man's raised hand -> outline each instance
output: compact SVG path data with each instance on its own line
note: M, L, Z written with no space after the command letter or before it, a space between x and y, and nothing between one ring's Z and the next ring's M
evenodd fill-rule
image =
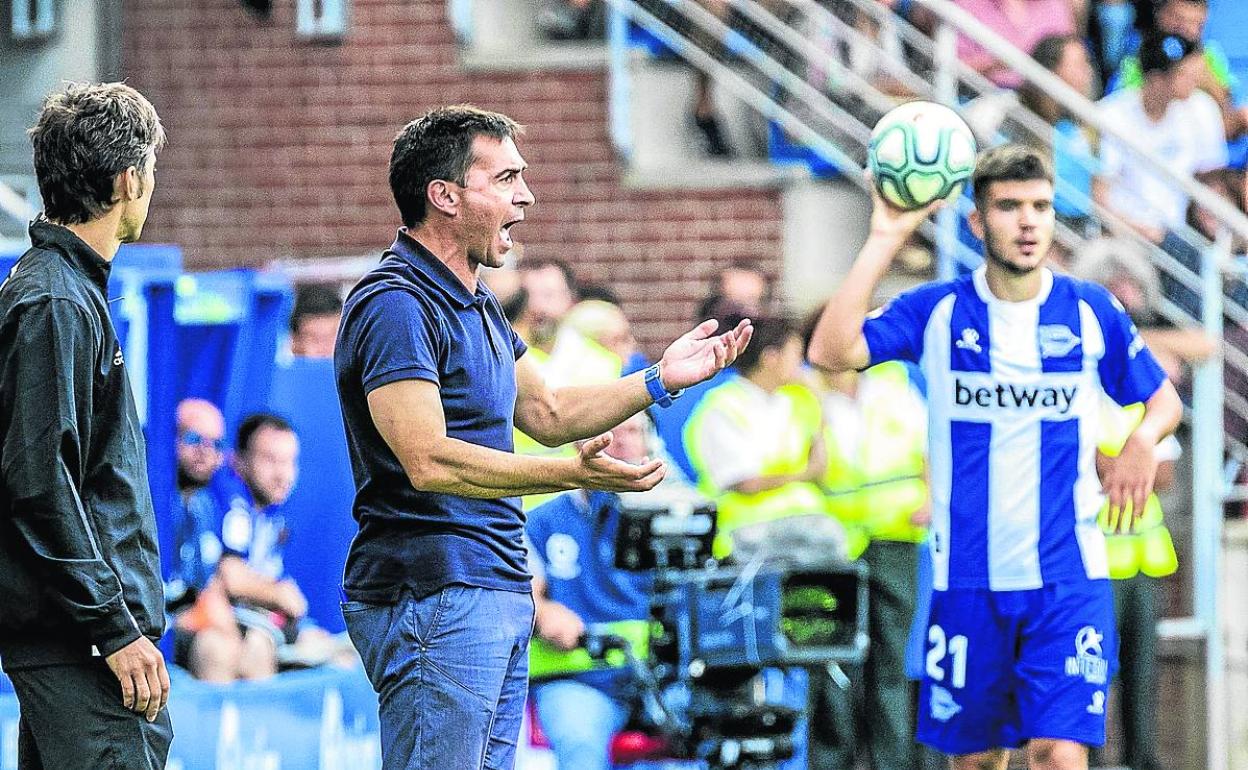
M704 321L671 344L664 353L659 365L662 385L669 391L683 389L708 379L734 362L739 354L748 346L753 330L750 319L743 319L735 328L717 336L711 336L719 326L716 320Z

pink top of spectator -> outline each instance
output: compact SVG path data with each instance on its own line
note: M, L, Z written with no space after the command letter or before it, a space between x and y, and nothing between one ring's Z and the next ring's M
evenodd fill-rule
M990 28L1007 39L1028 55L1040 40L1048 36L1072 34L1076 28L1069 0L956 0L956 4L973 15ZM958 44L959 58L984 73L999 86L1013 89L1022 85L1022 77L1012 70L996 63L996 58L968 38L959 35Z

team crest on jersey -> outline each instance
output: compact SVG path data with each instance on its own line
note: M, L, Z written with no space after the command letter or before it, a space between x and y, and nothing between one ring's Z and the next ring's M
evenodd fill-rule
M930 709L932 718L941 722L946 722L960 712L962 708L954 699L952 693L943 687L936 685L932 685L930 693Z
M1080 344L1081 340L1068 326L1058 324L1038 325L1038 339L1042 358L1059 358L1068 355L1074 348Z
M1067 676L1081 676L1088 684L1103 685L1108 681L1108 662L1103 656L1102 642L1104 637L1092 626L1085 626L1077 632L1075 639L1075 655L1067 657L1065 668Z
M562 533L556 533L547 540L545 552L549 575L554 578L562 580L571 580L577 578L580 574L579 557L579 544L572 536Z
M976 329L970 327L962 329L960 338L955 342L955 346L960 349L966 350L978 354L982 353L982 348L979 343L980 335Z

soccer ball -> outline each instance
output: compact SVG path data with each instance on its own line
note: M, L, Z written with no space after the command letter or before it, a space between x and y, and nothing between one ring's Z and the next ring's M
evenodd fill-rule
M955 198L973 172L976 152L975 138L967 125L951 108L932 102L912 101L892 109L881 118L872 131L868 151L868 165L877 189L888 202L906 211L920 208L936 200Z

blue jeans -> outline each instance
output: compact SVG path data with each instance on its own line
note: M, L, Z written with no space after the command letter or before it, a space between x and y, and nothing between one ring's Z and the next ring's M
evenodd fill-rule
M611 770L610 746L613 735L625 727L630 711L626 704L596 688L577 681L565 679L534 684L533 695L540 723L555 755L559 770Z
M406 593L393 606L348 602L341 605L348 631L379 699L383 770L510 770L513 766L527 688L528 646L534 620L531 594L454 585L421 599Z

